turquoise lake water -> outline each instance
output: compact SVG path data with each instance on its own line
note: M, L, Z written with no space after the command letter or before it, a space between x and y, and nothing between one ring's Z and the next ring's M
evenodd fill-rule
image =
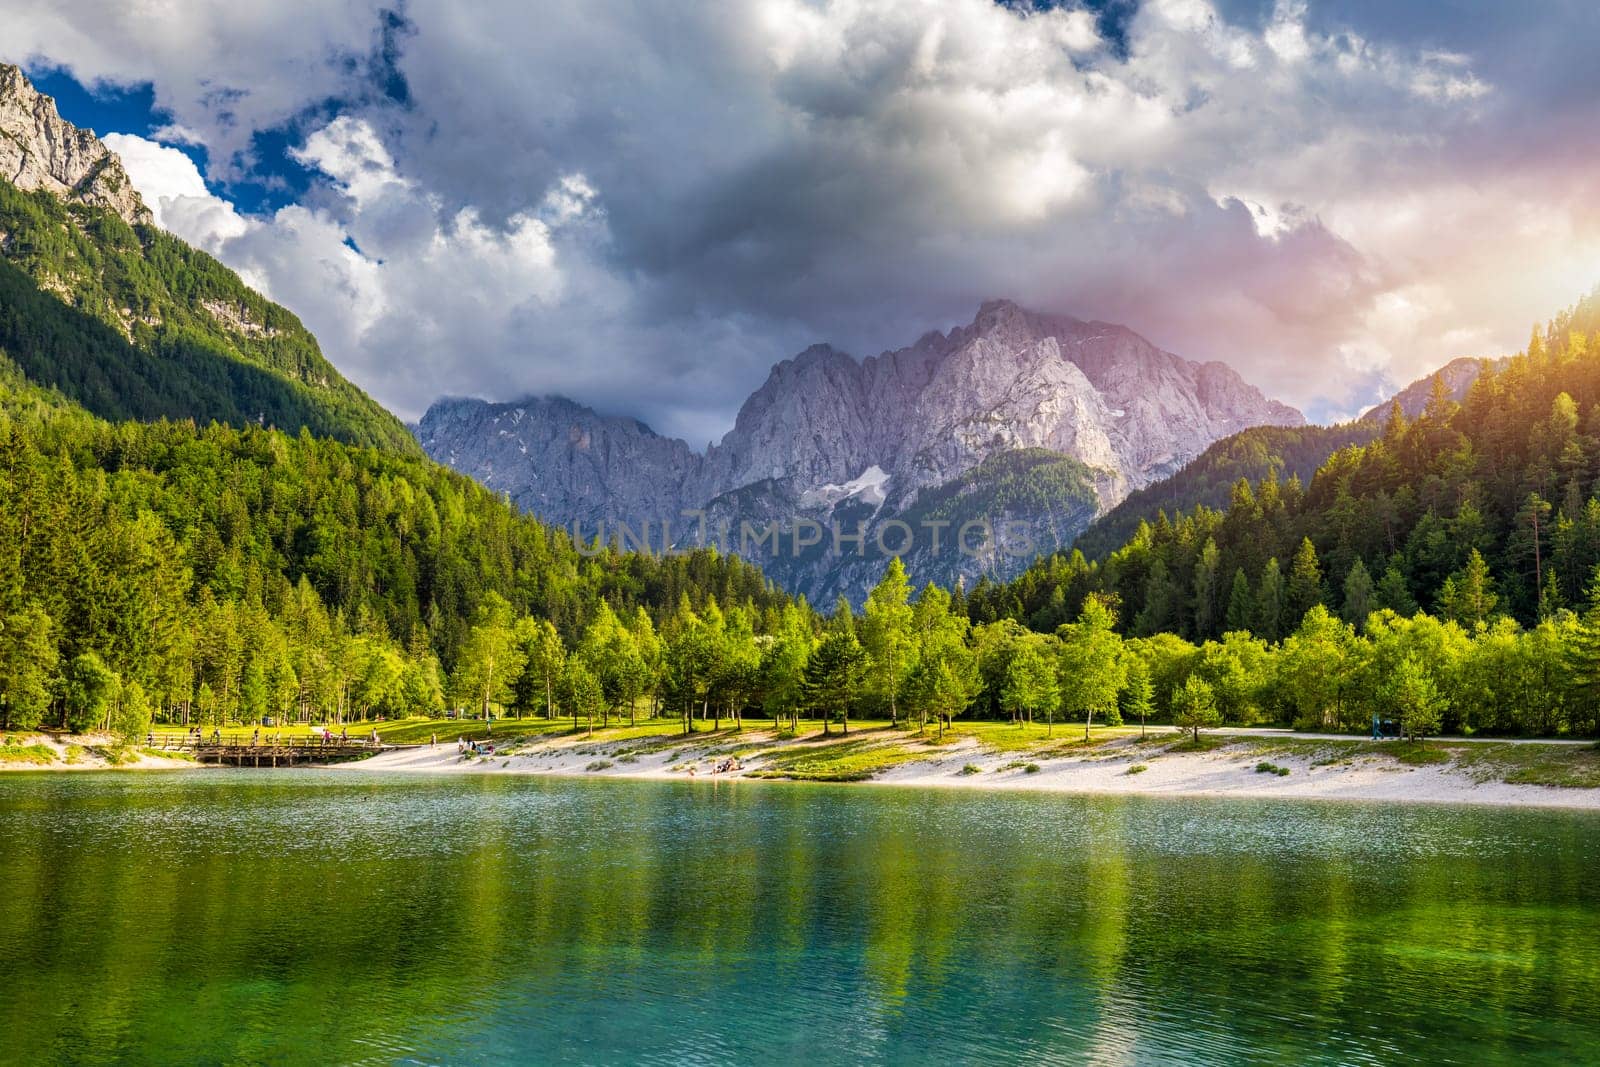
M226 771L0 775L0 1059L7 1062L1166 1063L1600 1063L1600 816L1571 812L1227 800L1108 798L855 787L230 770Z

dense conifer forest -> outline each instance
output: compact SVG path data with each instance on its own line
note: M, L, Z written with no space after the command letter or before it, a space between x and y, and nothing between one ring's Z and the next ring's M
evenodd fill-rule
M134 721L148 716L210 722L275 714L340 718L440 711L446 684L469 658L475 622L536 616L570 644L604 611L658 618L714 601L757 613L786 603L752 566L708 551L660 558L579 551L564 534L519 515L496 494L421 457L273 430L163 421L110 423L25 380L10 363L0 364L0 725L14 727L61 721L83 728L108 719L134 693Z

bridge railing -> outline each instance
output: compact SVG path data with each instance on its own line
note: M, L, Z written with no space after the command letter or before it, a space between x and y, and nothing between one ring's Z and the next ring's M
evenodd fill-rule
M369 738L349 738L310 736L283 738L264 736L259 739L232 737L216 739L208 737L195 738L169 735L155 735L148 737L146 747L175 752L256 752L285 751L304 752L356 750L377 751L398 747L379 740L375 742Z

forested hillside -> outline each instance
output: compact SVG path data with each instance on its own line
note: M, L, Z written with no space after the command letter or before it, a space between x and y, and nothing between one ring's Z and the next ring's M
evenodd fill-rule
M304 426L317 435L419 455L421 451L403 425L346 379L321 355L316 341L294 315L251 290L218 261L149 224L133 227L108 210L60 200L46 191L25 192L0 179L0 347L29 380L54 388L94 413L109 419L189 418L275 427L293 432Z
M532 615L573 643L604 602L636 626L718 600L732 610L766 611L785 602L750 565L706 552L663 558L577 551L564 534L521 516L495 494L425 459L280 431L163 421L109 423L24 380L9 362L0 361L0 726L32 725L59 717L87 726L132 703L135 712L208 722L273 713L342 716L439 710L450 692L465 704L495 658L480 642Z
M1368 442L1380 432L1377 423L1355 422L1333 426L1253 427L1214 443L1199 457L1168 478L1133 493L1086 529L1073 545L1090 559L1102 559L1134 536L1141 523L1155 522L1162 511L1170 514L1202 506L1213 509L1226 507L1234 487L1241 479L1253 484L1269 478L1309 480L1330 456L1344 447Z

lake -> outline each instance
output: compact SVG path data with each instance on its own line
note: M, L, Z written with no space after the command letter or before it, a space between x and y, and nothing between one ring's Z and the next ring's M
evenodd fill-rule
M728 1062L1391 1063L1406 1060L1567 1064L1600 1060L1600 816L1571 812L1193 799L1103 798L866 787L230 770L223 771L0 775L0 1059L30 1062Z

